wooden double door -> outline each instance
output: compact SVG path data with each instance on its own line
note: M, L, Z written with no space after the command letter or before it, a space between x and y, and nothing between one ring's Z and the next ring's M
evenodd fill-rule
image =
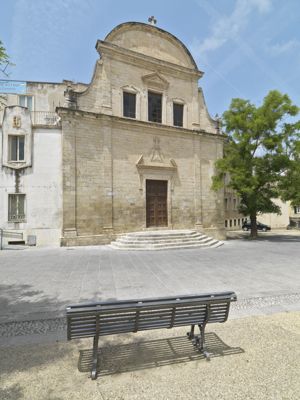
M146 180L146 223L147 227L162 227L168 225L167 204L168 181L160 180Z

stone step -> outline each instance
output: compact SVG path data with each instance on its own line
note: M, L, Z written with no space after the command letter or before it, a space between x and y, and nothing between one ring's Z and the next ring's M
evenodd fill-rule
M157 248L165 246L169 246L173 247L179 245L183 245L188 244L186 245L195 244L204 245L208 245L214 242L215 242L215 240L211 238L207 238L201 241L191 240L183 242L178 242L168 241L152 243L150 242L145 243L133 242L123 242L117 241L113 243L116 245L122 247L130 246L138 248L145 247L145 245L149 247Z
M204 235L199 235L197 236L183 237L169 238L171 237L161 238L135 238L127 236L123 236L123 237L117 239L116 242L121 243L139 243L143 244L152 243L157 243L172 242L177 243L189 241L195 240L193 241L202 241L207 239L208 237Z
M157 250L180 249L202 247L220 247L223 243L194 230L176 230L172 231L168 230L163 231L151 231L135 232L119 235L116 241L111 243L110 247L114 249L129 250Z
M174 238L179 237L177 238L186 237L192 237L197 236L202 234L196 231L187 231L189 230L181 231L173 231L167 230L165 231L148 231L129 233L118 235L118 237L124 237L124 236L132 238L132 239L141 240L148 238L158 239L167 237Z
M167 250L182 249L203 248L209 249L210 248L216 248L221 246L225 243L218 241L219 242L215 243L209 245L197 243L191 244L177 244L177 246L172 246L152 247L145 247L147 246L141 247L136 247L132 246L120 247L110 243L109 247L113 249L120 250L124 250L145 251L154 251Z

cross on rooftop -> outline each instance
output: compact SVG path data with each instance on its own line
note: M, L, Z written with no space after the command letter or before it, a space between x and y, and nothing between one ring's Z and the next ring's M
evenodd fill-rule
M152 16L148 18L148 22L152 25L156 25L157 21L154 16Z

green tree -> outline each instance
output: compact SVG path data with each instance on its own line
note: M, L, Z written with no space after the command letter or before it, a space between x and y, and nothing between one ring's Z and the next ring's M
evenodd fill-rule
M257 238L256 218L258 213L272 212L280 214L280 208L271 200L281 197L284 189L287 185L287 176L291 181L294 176L292 172L294 165L292 155L296 148L296 144L299 137L299 123L289 122L299 113L299 108L293 104L287 95L274 90L268 93L261 106L257 107L249 101L237 98L232 100L229 110L224 112L222 120L228 139L224 147L224 158L216 161L216 173L213 179L213 189L218 190L225 185L225 175L229 174L230 179L227 185L235 191L240 198L239 212L250 217L251 227L251 238Z
M283 178L279 183L279 188L282 193L282 199L286 201L291 201L292 206L300 206L300 140L295 140L292 144L293 146L289 153L290 155L290 165ZM300 131L300 120L297 125Z
M1 71L9 62L9 57L6 52L6 49L5 49L3 44L1 40L0 41L0 65Z
M6 52L6 50L1 40L0 41L0 71L4 76L5 74L5 69L9 63L9 57ZM0 111L5 104L5 96L4 96L0 94Z

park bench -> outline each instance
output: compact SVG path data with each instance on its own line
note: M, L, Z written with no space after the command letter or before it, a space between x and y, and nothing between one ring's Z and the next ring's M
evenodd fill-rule
M91 375L91 379L96 379L97 375L98 353L98 341L100 336L134 332L153 329L170 328L191 325L190 332L187 333L188 337L204 356L210 358L205 346L205 327L207 323L221 323L226 321L229 313L230 303L237 300L235 292L223 292L200 295L167 297L136 300L110 301L71 305L67 307L66 311L67 315L67 336L68 340L93 337L93 357ZM196 336L194 331L196 324L199 328L200 334Z

